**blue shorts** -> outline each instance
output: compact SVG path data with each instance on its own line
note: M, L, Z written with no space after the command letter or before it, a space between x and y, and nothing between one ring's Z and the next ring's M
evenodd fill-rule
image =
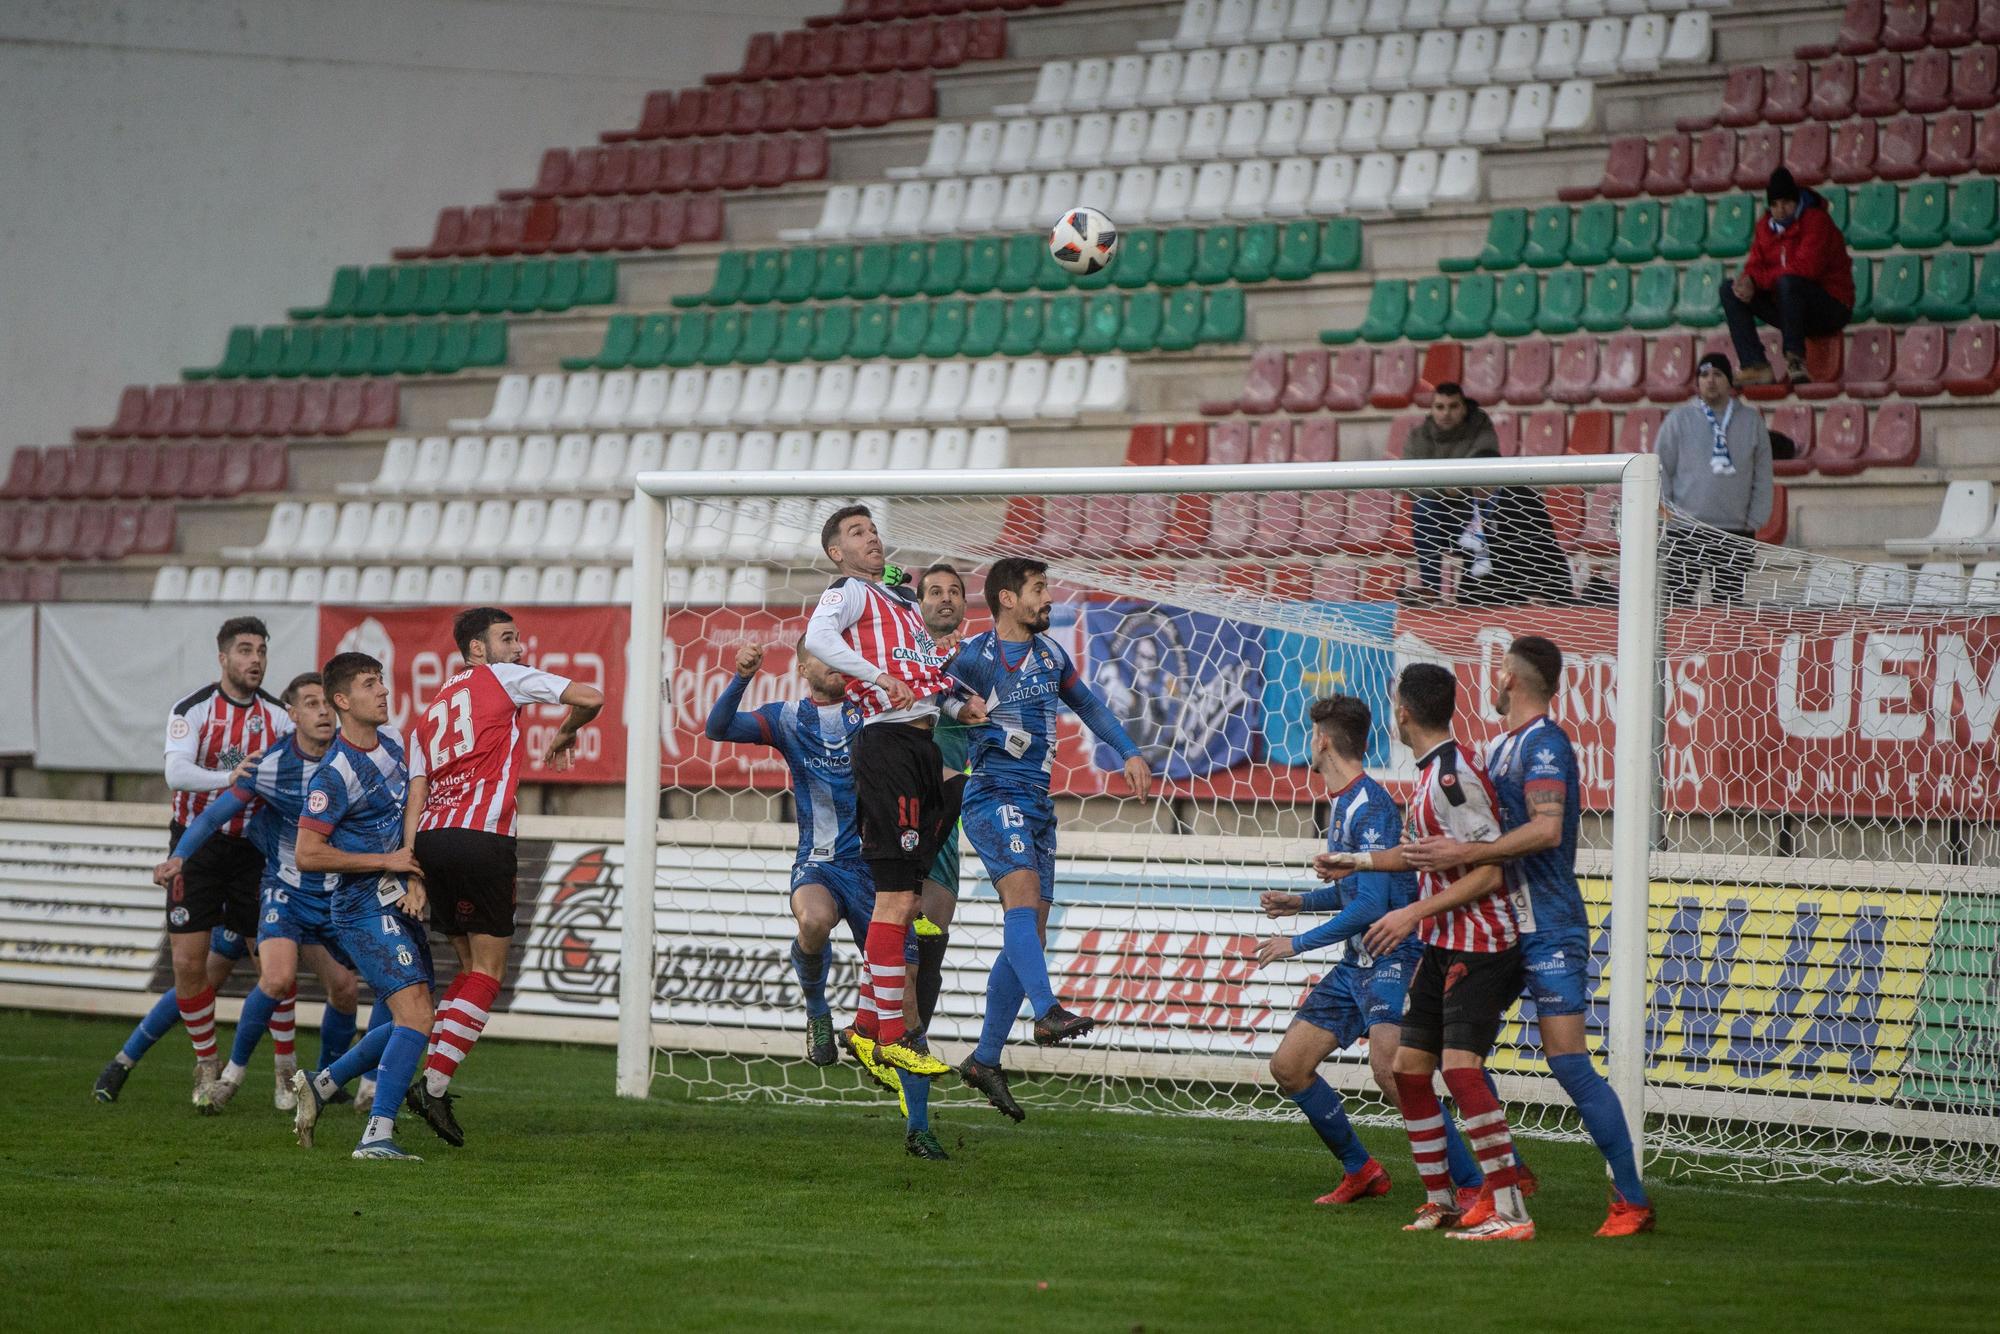
M211 929L209 948L211 953L217 954L234 962L243 959L251 950L251 944L243 935L224 926L217 926Z
M1590 944L1587 930L1577 928L1526 933L1520 938L1526 981L1522 994L1532 1001L1538 1015L1558 1016L1587 1013L1590 1002Z
M434 974L427 926L400 911L395 905L381 906L371 890L338 899L333 906L333 924L337 942L354 969L378 999L385 1000L397 992L419 984L430 990Z
M1410 977L1419 951L1404 949L1366 968L1339 963L1321 979L1297 1012L1296 1019L1332 1033L1342 1047L1353 1044L1378 1024L1401 1025Z
M1038 876L1041 899L1052 902L1054 895L1057 828L1053 805L1044 794L1027 794L978 785L976 778L966 793L962 817L965 831L995 887L1005 875L1030 870Z
M341 945L332 923L330 901L322 895L306 895L281 881L266 877L261 887L257 939L260 944L271 939L289 940L300 946L315 945L323 947L339 964L352 970L353 963Z
M872 876L865 862L853 861L807 861L795 863L790 886L794 892L806 885L816 884L828 889L848 926L856 948L865 954L867 931L874 907L875 893ZM905 957L908 962L916 962L916 934L913 929L906 936Z

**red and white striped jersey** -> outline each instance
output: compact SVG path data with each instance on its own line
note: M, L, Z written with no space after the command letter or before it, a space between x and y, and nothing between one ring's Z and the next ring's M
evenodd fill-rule
M1420 772L1409 803L1406 836L1413 840L1442 835L1461 842L1489 842L1501 837L1498 797L1484 771L1475 765L1461 765L1458 743L1447 739L1420 759ZM1418 932L1426 944L1469 952L1499 952L1514 944L1520 935L1513 907L1503 888L1496 887L1494 893L1424 920ZM1442 892L1469 871L1455 873L1419 872L1419 897L1424 900Z
M557 704L570 680L521 664L480 664L449 678L410 730L407 756L411 777L425 776L428 786L418 831L452 828L478 830L513 837L516 829L518 784L525 757L526 738L519 721L519 709L530 704Z
M849 679L846 691L868 721L896 721L938 713L938 696L953 689L953 681L944 673L945 656L940 654L926 626L914 593L906 587L889 588L881 583L842 576L823 595L812 613L805 635L806 648ZM873 682L884 672L910 686L917 703L908 709L891 710L887 693Z
M165 778L175 791L171 819L183 827L190 826L217 794L230 786L229 774L245 757L265 750L292 731L292 723L281 702L259 689L248 701L233 700L214 682L178 701L170 712L165 735ZM254 803L218 831L228 836L241 838L258 805Z

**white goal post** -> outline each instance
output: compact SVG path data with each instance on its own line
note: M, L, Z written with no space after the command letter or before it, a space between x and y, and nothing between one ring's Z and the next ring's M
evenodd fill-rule
M1655 735L1660 477L1658 461L1648 454L1485 461L1401 461L1144 468L1013 469L935 473L925 471L649 473L639 475L630 646L624 884L653 884L659 867L661 691L646 686L662 679L668 503L724 498L984 497L1415 491L1456 488L1617 486L1620 490L1617 561L1619 597L1616 626L1616 740L1612 759L1611 924L1607 1050L1610 1076L1639 1140L1644 1128L1649 857L1655 823ZM622 895L618 1093L645 1098L654 1077L656 920L653 895Z

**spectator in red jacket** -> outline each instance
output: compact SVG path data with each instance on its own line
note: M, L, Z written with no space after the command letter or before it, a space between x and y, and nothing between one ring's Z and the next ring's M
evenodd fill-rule
M1768 211L1758 222L1745 266L1722 293L1722 303L1737 355L1739 385L1769 384L1775 379L1756 329L1759 320L1780 330L1789 379L1794 383L1806 382L1805 339L1839 333L1850 321L1854 297L1853 277L1843 235L1815 191L1799 188L1788 169L1778 168L1767 184Z

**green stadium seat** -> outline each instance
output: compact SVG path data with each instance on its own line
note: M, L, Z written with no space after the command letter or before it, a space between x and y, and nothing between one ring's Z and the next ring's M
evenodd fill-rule
M470 364L472 355L473 327L470 320L452 320L429 327L436 329L436 343L427 368L433 373L454 375ZM504 361L504 334L501 354Z
M1270 280L1274 275L1279 235L1279 230L1275 222L1245 225L1238 242L1237 256L1230 275L1238 283L1260 283Z
M1328 220L1321 225L1317 270L1322 273L1357 271L1362 265L1362 227L1359 218L1345 217Z
M746 312L737 355L738 362L749 364L762 364L771 360L780 334L781 318L779 310L770 305Z
M1489 218L1484 244L1476 255L1445 257L1438 262L1441 270L1452 273L1468 272L1482 268L1497 271L1513 267L1520 262L1520 252L1526 241L1527 211L1520 208L1504 208L1495 211Z
M719 255L710 287L706 293L677 295L672 299L675 307L690 308L705 305L717 306L734 304L740 296L748 271L748 254L742 251L730 250Z
M854 268L855 252L851 246L836 246L827 248L819 252L815 282L811 297L818 301L831 301L849 298Z
M701 351L700 361L707 366L716 367L732 364L735 360L742 336L743 311L735 309L724 309L711 316L708 332Z
M345 326L334 324L322 324L308 330L298 329L293 336L309 339L311 351L304 374L316 378L322 378L338 374L345 343Z
M1188 288L1180 288L1169 293L1166 298L1164 315L1157 344L1160 349L1168 351L1184 351L1193 348L1199 340L1202 320L1202 293Z
M1901 202L1896 229L1896 241L1906 249L1933 249L1944 246L1949 222L1949 191L1943 183L1935 181L1919 181L1912 184Z
M392 267L389 294L383 310L384 314L393 317L406 317L414 311L421 292L423 266L414 264L399 264Z
M889 274L884 284L884 295L900 299L904 299L918 295L922 290L928 267L927 247L924 242L911 241L897 244L893 247Z
M2000 183L1989 177L1960 181L1951 189L1948 234L1950 244L1972 248L1985 248L2000 239L2000 208L1996 208L1996 200L2000 200Z
M772 299L785 304L796 304L811 299L818 276L818 250L810 247L797 247L785 252L783 269Z
M1704 254L1703 245L1707 235L1709 216L1709 202L1707 197L1696 194L1685 194L1673 198L1665 209L1658 249L1660 257L1671 260L1688 260L1700 258Z
M702 349L707 339L709 315L706 311L694 310L679 317L671 344L664 359L666 365L676 369L693 367L700 359Z
M1247 314L1244 288L1232 286L1206 292L1198 341L1204 345L1240 343L1246 336Z
M346 327L341 360L337 373L341 376L364 376L372 373L380 327L373 324L354 324Z
M371 266L364 272L349 315L358 318L369 318L381 316L388 301L391 275L390 265Z
M260 379L277 374L284 358L286 344L284 327L280 326L268 326L257 331L251 356L242 373L249 378Z
M1573 216L1567 263L1582 267L1594 267L1610 262L1617 233L1617 206L1609 201L1595 201L1581 206Z
M893 263L894 251L892 246L886 243L877 243L860 248L856 254L848 294L851 299L859 301L874 300L884 295Z
M474 314L500 314L511 309L514 290L519 274L520 262L511 260L493 261L487 272Z
M1165 294L1158 288L1148 288L1131 294L1125 298L1124 322L1118 333L1118 347L1122 352L1143 353L1157 349L1164 322Z
M1357 335L1370 342L1389 342L1401 337L1410 305L1409 285L1403 280L1376 280L1371 290L1369 305Z
M920 355L931 358L948 358L957 356L964 340L969 303L962 298L945 298L930 305L928 330L920 349Z
M424 375L434 373L444 364L441 345L442 331L438 324L430 322L409 324L400 370L407 375Z
M1971 319L1974 307L1974 270L1972 253L1961 250L1946 250L1929 256L1925 266L1925 287L1918 307L1922 319L1942 323L1957 323Z
M584 260L582 281L575 304L590 306L615 303L617 292L617 262L608 256L593 256Z
M1070 355L1075 352L1083 331L1084 297L1079 294L1072 293L1048 298L1044 312L1038 350L1041 354L1053 357Z
M1724 197L1716 201L1708 226L1704 250L1707 256L1718 259L1733 258L1747 254L1760 205L1756 199L1746 193Z
M279 365L273 375L289 378L306 374L311 361L314 346L311 327L279 326L284 340L284 346Z
M513 313L528 314L537 310L547 290L551 275L551 266L548 260L530 259L522 261L516 273L512 297L509 308Z
M924 294L936 297L952 296L959 292L966 265L966 242L955 239L945 239L937 242L931 247L927 262L925 279L921 290Z
M1899 186L1893 181L1875 181L1861 185L1852 197L1850 222L1846 230L1847 243L1851 249L1869 251L1889 249L1896 241Z
M1027 292L1034 287L1046 247L1039 236L1024 234L1011 237L1006 244L1002 267L994 285L1001 291L1012 294Z
M745 281L737 302L744 304L765 304L774 299L779 284L782 280L785 252L779 249L764 249L756 252L750 257Z
M1302 281L1315 275L1318 255L1318 229L1312 221L1300 220L1286 224L1280 233L1273 269L1273 276L1282 281Z
M451 265L439 263L420 266L418 294L412 308L413 313L422 316L436 316L444 313L446 304L451 292Z
M1238 251L1238 232L1234 226L1220 225L1208 229L1201 234L1193 276L1193 282L1204 285L1214 285L1227 281L1231 274Z
M1044 302L1040 297L1029 297L1015 300L1009 304L1005 326L998 349L1003 355L1015 357L1033 355L1040 340Z
M1725 279L1722 264L1714 259L1691 264L1681 272L1679 294L1674 311L1676 322L1691 327L1710 327L1721 322L1720 290Z
M980 295L993 290L1000 274L1004 255L1004 247L1001 238L994 236L974 238L967 246L964 270L959 283L960 290L969 295Z
M1617 233L1613 243L1613 258L1619 262L1634 265L1649 263L1658 256L1661 227L1661 209L1658 200L1634 200L1620 209Z
M826 307L821 309L821 322L824 329L827 316L836 309L847 312L850 322L846 342L837 352L822 357L823 346L816 341L813 353L814 359L827 360L837 356L860 358L874 358L886 355L896 306L887 300L882 300L851 307Z
M1505 337L1518 337L1535 333L1540 291L1539 279L1535 274L1516 271L1501 277L1490 326L1492 332Z
M1451 277L1440 274L1417 279L1410 284L1408 304L1400 332L1402 336L1418 342L1430 342L1443 337L1451 311ZM1364 336L1375 342L1373 336L1364 332Z
M780 336L771 360L780 363L789 364L803 361L811 351L816 332L816 312L810 308L794 308L783 313Z
M1141 229L1124 234L1121 239L1116 260L1109 271L1114 285L1128 290L1146 287L1152 283L1156 267L1159 242L1159 233L1151 229Z
M1974 293L1974 305L1979 318L1983 320L2000 320L2000 252L1988 251L1980 261L1977 282Z
M1567 204L1553 204L1536 209L1530 221L1528 234L1522 254L1522 261L1531 268L1552 268L1565 264L1571 233L1571 211Z
M1836 226L1845 233L1848 224L1850 195L1847 186L1824 184L1815 188L1815 192L1819 194Z
M490 261L481 260L462 262L451 267L451 286L443 307L446 312L455 315L467 315L477 313L483 294L487 275L493 266Z
M1104 292L1091 295L1086 302L1083 331L1078 341L1078 351L1088 354L1110 353L1116 350L1123 317L1124 298L1114 292Z
M655 369L664 364L674 338L676 317L669 313L654 313L646 316L642 319L634 348L626 364L639 369ZM602 369L617 369L614 365Z
M234 326L226 336L224 356L213 366L183 370L183 378L195 381L210 379L233 379L242 377L248 373L257 349L258 331L254 326Z
M1873 311L1872 288L1873 263L1867 256L1855 255L1850 257L1852 280L1856 295L1850 318L1850 328L1870 319Z
M501 319L489 319L471 320L471 347L466 365L477 368L489 368L507 364L508 324Z
M1490 330L1494 309L1497 280L1492 273L1475 272L1465 274L1457 279L1445 332L1448 337L1464 342L1484 337Z
M1545 275L1535 324L1539 331L1551 335L1566 335L1577 331L1581 324L1585 293L1585 271L1578 269L1560 269Z
M1874 319L1880 322L1895 324L1910 322L1917 318L1919 305L1923 294L1923 267L1921 259L1916 255L1898 254L1885 258L1875 276L1872 307Z
M1035 277L1035 289L1047 293L1063 292L1069 290L1075 285L1076 277L1057 264L1046 242L1037 246L1039 256Z
M583 274L583 263L581 259L569 257L549 261L547 282L538 305L541 311L549 313L565 312L577 306L582 286Z
M997 350L1005 327L1007 300L998 296L979 297L973 302L966 321L965 333L958 354L965 357L991 357Z
M373 354L366 373L375 376L399 374L408 353L408 326L398 323L377 325Z
M813 360L823 362L838 360L849 355L849 348L854 340L857 307L834 305L820 308L810 355ZM879 310L884 321L881 327L886 331L886 309L879 304L859 309Z
M1606 265L1589 270L1582 319L1582 327L1593 332L1614 332L1626 329L1631 296L1631 271L1621 265Z
M886 353L890 358L907 359L922 355L924 343L929 334L931 322L931 305L927 300L918 299L901 301L894 306L887 338ZM855 356L870 356L879 354L856 350Z
M1198 231L1193 228L1176 228L1161 233L1152 278L1153 285L1170 288L1184 285L1192 281L1198 250Z
M358 266L342 266L335 271L325 302L318 306L291 308L287 313L293 320L345 318L349 315L360 286L361 272Z
M561 365L565 370L574 371L593 369L617 369L629 364L638 339L639 317L629 314L615 314L608 320L598 353L561 358Z

